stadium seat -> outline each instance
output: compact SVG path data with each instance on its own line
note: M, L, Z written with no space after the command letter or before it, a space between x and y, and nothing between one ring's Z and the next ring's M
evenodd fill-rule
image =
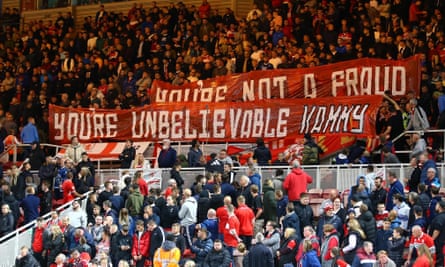
M309 189L308 194L309 192L310 198L322 198L323 190L324 189L316 188L311 188L313 189Z
M322 198L326 199L329 198L330 194L330 193L332 190L336 190L338 196L338 193L339 195L338 189L334 188L329 188L327 189L323 189L322 196Z
M310 204L320 204L326 199L322 198L312 198L311 196L309 203Z

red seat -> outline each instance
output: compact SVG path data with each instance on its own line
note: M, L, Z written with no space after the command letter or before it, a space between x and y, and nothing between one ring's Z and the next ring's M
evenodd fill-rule
M310 198L309 203L312 204L320 204L326 199L322 198Z
M311 198L322 198L323 189L316 188L312 188L311 190L310 188L308 192Z
M338 193L335 194L337 195L339 194L338 189L334 188L330 188L326 189L323 189L322 196L322 198L328 199L330 196L331 191L334 190Z

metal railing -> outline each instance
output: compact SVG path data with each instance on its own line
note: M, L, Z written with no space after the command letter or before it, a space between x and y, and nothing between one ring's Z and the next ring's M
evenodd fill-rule
M316 166L303 166L304 170L313 177L313 183L308 186L308 190L312 188L319 188L323 189L336 188L341 192L356 184L357 176L366 174L367 165L318 165ZM0 266L12 266L21 246L25 245L30 247L32 243L32 237L33 229L35 225L34 221L1 238L0 239L0 251L8 251L7 255L0 258ZM381 176L387 181L386 174L390 171L394 172L401 181L409 176L411 168L408 164L374 164L376 174ZM117 169L110 169L106 170L98 170L96 176L98 183L102 184L106 181L110 181L122 182L122 176L124 172L135 170ZM195 180L195 177L200 174L205 174L205 168L182 168L181 174L185 182L184 187L190 187ZM277 169L282 169L285 175L291 171L291 166L269 166L265 167L257 167L256 171L261 175L262 179L275 177L275 173ZM161 188L164 189L170 177L170 169L160 169L162 172ZM444 184L445 170L445 163L438 163L437 166L441 179L441 183ZM57 211L61 212L61 216L71 211L71 202L58 208ZM237 173L236 178L246 173L248 167L238 167L233 169ZM91 192L82 195L82 208L85 209L88 197ZM50 215L48 214L43 217L47 219Z
M433 133L431 134L437 133L441 134L443 139L441 148L440 152L445 160L445 130L443 129L425 129L423 130L409 130L405 131L397 136L392 140L393 143L406 136L409 134L417 133L421 135L422 136L426 133ZM409 151L396 151L396 153L407 154L411 153L411 151L407 150Z
M347 189L356 184L356 180L359 175L365 175L368 165L317 165L315 166L303 166L304 171L308 173L313 179L312 184L308 185L308 189L315 188L327 189L330 188L336 188L340 191ZM375 173L386 179L387 173L390 171L395 173L399 179L403 182L404 178L408 178L412 169L408 164L374 164ZM121 181L122 173L129 170L119 169L111 169L107 170L98 170L96 177L96 183L102 184L106 181ZM197 175L206 173L204 168L182 168L180 173L184 180L184 187L190 187L193 183ZM291 166L265 166L263 167L257 167L256 171L261 175L262 179L270 178L274 179L277 168L283 170L286 176L291 170ZM167 187L168 180L170 179L170 169L162 169L162 179L161 188L163 189ZM444 184L445 180L445 163L438 163L437 166L441 183ZM242 175L247 174L247 167L237 167L233 169L235 170L237 180Z
M14 266L17 255L19 255L20 248L23 246L31 247L34 228L36 224L35 220L31 222L0 238L0 251L5 252L0 259L0 266ZM61 218L67 214L72 211L72 202L76 200L82 200L81 207L86 212L86 205L88 198L92 191L89 191L76 199L61 206L56 209L59 213L59 217ZM47 221L48 221L52 213L48 213L42 217Z

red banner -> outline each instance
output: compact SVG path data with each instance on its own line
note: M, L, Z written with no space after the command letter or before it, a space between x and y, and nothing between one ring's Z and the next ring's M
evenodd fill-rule
M174 141L185 141L197 138L209 142L251 142L261 137L267 140L275 140L298 137L308 132L321 135L346 135L369 136L374 134L374 123L375 113L382 100L382 96L356 96L348 97L309 99L288 99L237 103L225 102L208 104L200 103L153 104L147 107L128 110L80 109L73 109L50 105L50 135L53 143L68 143L70 138L75 134L82 142L109 141L122 141L128 139L136 141L157 141L168 138Z
M404 60L389 60L365 58L310 68L274 70L266 71L255 71L247 73L226 76L200 81L179 86L174 86L168 83L158 81L154 81L150 93L151 103L206 102L210 103L219 102L243 102L267 99L311 98L326 97L372 95L382 95L384 91L390 91L393 96L402 96L411 90L418 92L421 78L421 67L419 57L415 56Z

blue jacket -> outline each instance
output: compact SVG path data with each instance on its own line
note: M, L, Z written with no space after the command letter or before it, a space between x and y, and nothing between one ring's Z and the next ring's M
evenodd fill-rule
M192 252L196 255L195 261L199 264L205 263L204 262L204 261L209 252L212 250L213 246L213 241L211 238L207 237L206 239L202 240L198 238L193 244L190 248Z
M33 195L27 195L22 201L20 205L24 211L24 224L26 224L34 220L38 217L39 217L39 212L40 200L37 196Z
M392 229L388 230L378 229L376 235L375 250L378 251L383 250L388 251L388 240L391 236L392 238L393 231Z
M248 255L248 266L253 267L273 267L274 265L274 257L270 248L262 243L258 243L253 246L252 246L250 251Z
M109 199L112 205L112 209L117 210L115 211L120 211L124 206L125 205L123 197L120 195L114 195L109 198L111 199Z
M318 258L317 254L315 250L312 250L305 253L304 254L301 261L302 261L302 267L321 267L321 264Z
M214 241L217 239L218 235L218 220L216 219L206 219L201 223L201 227L205 227L210 234L210 238Z
M438 174L438 172L435 161L430 159L423 164L421 173L420 182L421 183L426 183L427 177L427 172L429 168L434 168L436 170L436 174Z
M253 184L257 185L260 190L261 188L261 177L258 173L254 173L251 177L250 175L249 178L252 184Z
M283 196L283 198L279 200L277 200L277 217L280 218L286 215L286 207L288 203L288 198L287 196Z
M158 164L159 168L171 168L175 164L177 157L177 151L170 147L168 150L162 150L159 155L158 160Z
M400 181L397 180L397 181L392 184L391 185L387 195L386 205L386 209L390 211L391 210L392 210L394 206L393 199L392 199L395 194L402 194L400 195L404 196L404 190L403 186Z
M21 139L24 144L30 144L34 142L39 142L39 138L36 126L34 124L30 123L27 123L23 128L21 132Z
M190 148L189 152L188 153L188 161L189 167L201 167L200 162L200 158L201 158L203 154L201 150L202 149L195 150L194 148Z
M292 228L296 230L296 236L297 242L300 242L301 238L300 220L295 212L291 212L291 213L285 215L282 221L283 230L284 229L289 228Z

